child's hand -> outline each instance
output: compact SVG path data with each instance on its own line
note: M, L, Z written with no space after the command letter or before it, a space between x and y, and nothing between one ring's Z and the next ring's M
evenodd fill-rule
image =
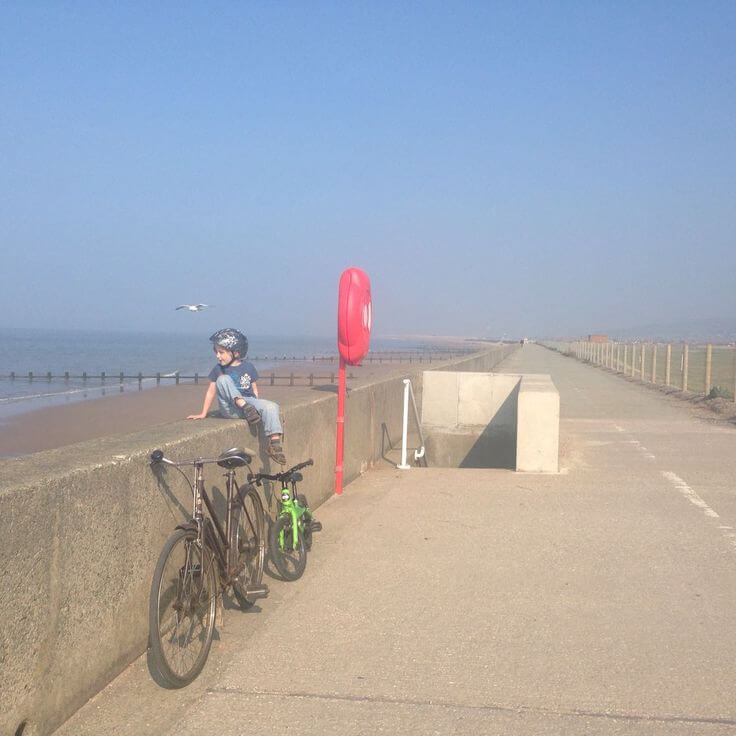
M206 418L206 414L200 414L191 415L187 416L187 419L197 420Z

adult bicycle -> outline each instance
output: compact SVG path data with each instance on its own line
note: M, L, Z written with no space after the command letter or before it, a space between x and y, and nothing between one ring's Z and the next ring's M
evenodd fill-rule
M178 462L167 459L160 449L151 454L152 467L166 465L176 468L188 482L193 494L192 519L178 525L164 545L154 572L149 599L150 650L153 663L165 684L173 688L183 687L193 681L201 671L208 657L213 637L218 600L224 592L230 590L241 609L248 609L259 599L268 596L268 588L262 581L265 554L264 511L260 497L254 485L239 486L235 477L236 468L248 467L254 453L231 447L216 458L199 458ZM213 463L226 469L226 500L224 525L219 519L204 486L204 466ZM194 467L194 478L191 482L182 467Z
M297 483L303 480L302 474L298 471L313 464L313 460L309 459L285 471L275 474L260 473L248 476L250 482L259 486L264 479L281 483L278 514L269 531L268 537L269 553L279 573L285 580L292 581L298 579L304 572L307 560L307 551L312 547L312 533L322 529L321 523L315 520L305 495L297 493Z

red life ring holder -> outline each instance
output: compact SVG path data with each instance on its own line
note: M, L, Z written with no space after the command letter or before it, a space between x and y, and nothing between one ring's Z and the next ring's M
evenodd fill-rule
M342 273L339 284L338 307L338 347L341 358L349 365L359 365L369 350L372 321L372 308L370 282L368 275L359 268L353 267L347 269Z

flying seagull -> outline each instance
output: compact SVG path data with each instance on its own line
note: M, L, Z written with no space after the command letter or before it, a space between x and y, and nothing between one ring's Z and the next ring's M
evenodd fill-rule
M174 310L186 309L190 311L195 312L200 311L212 305L204 304L199 304L185 304L177 306Z

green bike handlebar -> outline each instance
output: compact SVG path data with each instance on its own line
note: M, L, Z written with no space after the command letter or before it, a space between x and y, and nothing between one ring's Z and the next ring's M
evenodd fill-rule
M256 474L248 474L248 481L259 485L262 480L270 480L275 481L288 482L290 476L294 473L303 468L313 465L314 463L313 459L309 457L309 459L292 467L288 470L275 474L258 473Z

